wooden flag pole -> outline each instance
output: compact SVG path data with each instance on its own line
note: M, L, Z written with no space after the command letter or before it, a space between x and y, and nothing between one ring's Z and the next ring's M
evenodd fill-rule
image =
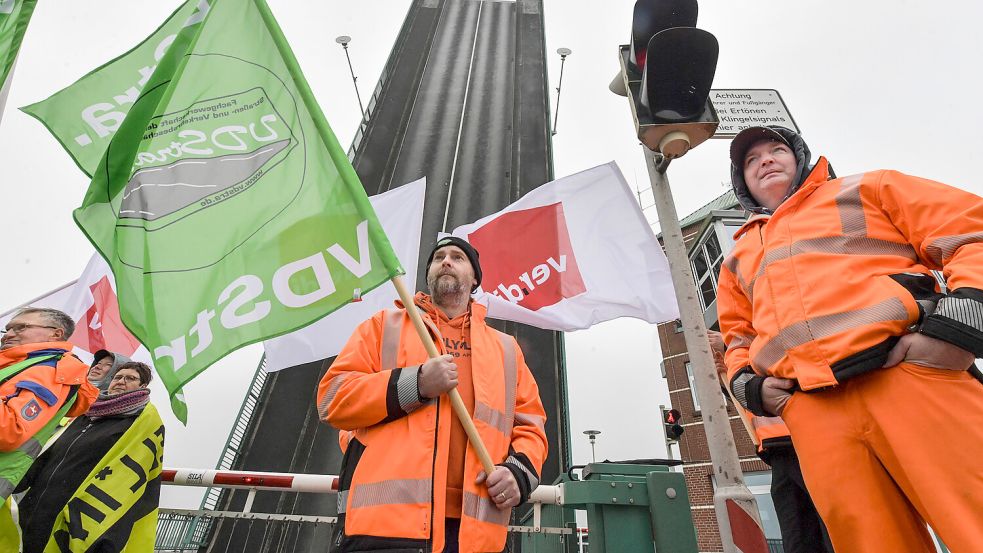
M459 419L469 439L477 454L486 475L490 475L495 468L491 458L457 389L453 388L447 392L452 408ZM391 279L399 297L403 304L430 358L441 356L431 336L428 331L418 310L401 277L397 275Z

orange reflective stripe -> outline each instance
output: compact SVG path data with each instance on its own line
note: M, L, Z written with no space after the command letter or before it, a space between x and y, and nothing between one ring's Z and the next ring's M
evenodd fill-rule
M754 339L754 336L745 335L741 334L734 334L731 341L727 346L727 350L735 349L745 347L750 347L750 346Z
M514 422L517 388L517 359L516 344L514 340L510 335L496 331L500 340L502 346L504 362L505 382L505 407L506 427L510 429Z
M462 514L480 521L505 527L508 524L511 513L511 509L500 510L491 499L465 490L464 494L464 502Z
M516 425L520 424L534 426L545 432L545 424L546 418L541 416L521 413L516 413L515 418L515 423Z
M840 216L843 235L862 236L867 235L867 225L861 198L859 185L864 174L847 176L841 180L840 191L835 198L836 203Z
M744 278L744 277L740 270L740 263L738 257L731 255L724 260L723 265L733 274L734 274L740 286L748 298L752 298L753 291Z
M981 242L983 242L983 232L973 232L964 234L942 237L932 241L926 248L926 252L931 261L941 267L945 262L954 255L955 251L964 245Z
M821 316L798 322L783 328L760 349L754 359L754 367L765 372L774 365L792 349L817 339L828 337L841 332L885 321L908 320L908 312L899 298L890 298L867 308Z
M317 406L319 416L324 420L327 416L328 407L336 395L342 383L348 378L349 374L347 373L341 373L330 380L328 389Z
M396 368L398 349L401 335L403 314L401 310L394 310L390 309L385 311L380 356L381 370L388 371Z
M357 484L349 491L349 510L386 505L427 504L431 503L431 479L394 479L365 484Z
M481 421L498 430L506 436L511 436L512 421L508 421L505 413L497 409L492 408L480 400L476 400L474 408L474 418Z

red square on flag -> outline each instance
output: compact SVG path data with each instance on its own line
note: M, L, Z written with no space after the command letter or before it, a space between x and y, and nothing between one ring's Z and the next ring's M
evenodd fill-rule
M508 212L490 221L468 236L468 241L478 250L483 274L482 289L490 293L534 311L586 292L585 286L576 262L561 204L556 203L531 209Z

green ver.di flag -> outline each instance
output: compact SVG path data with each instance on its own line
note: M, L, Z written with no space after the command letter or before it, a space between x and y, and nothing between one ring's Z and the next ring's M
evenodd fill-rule
M153 355L155 366L170 394L177 417L187 420L179 389L208 366L238 347L298 329L324 316L403 271L348 160L322 114L280 30L263 0L212 0L203 22L181 29L110 142L81 205L74 213L76 222L110 264L115 274L122 320Z

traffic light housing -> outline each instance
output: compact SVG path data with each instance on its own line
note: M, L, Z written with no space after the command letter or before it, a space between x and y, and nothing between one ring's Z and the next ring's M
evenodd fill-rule
M624 89L629 97L638 138L650 149L670 159L679 157L714 134L720 121L709 99L719 51L718 43L713 35L695 27L698 10L696 0L637 0L634 9L630 44L621 46L619 52Z
M677 441L684 431L684 427L680 424L681 418L681 413L676 409L667 409L663 408L663 421L665 434L667 442L673 442Z

